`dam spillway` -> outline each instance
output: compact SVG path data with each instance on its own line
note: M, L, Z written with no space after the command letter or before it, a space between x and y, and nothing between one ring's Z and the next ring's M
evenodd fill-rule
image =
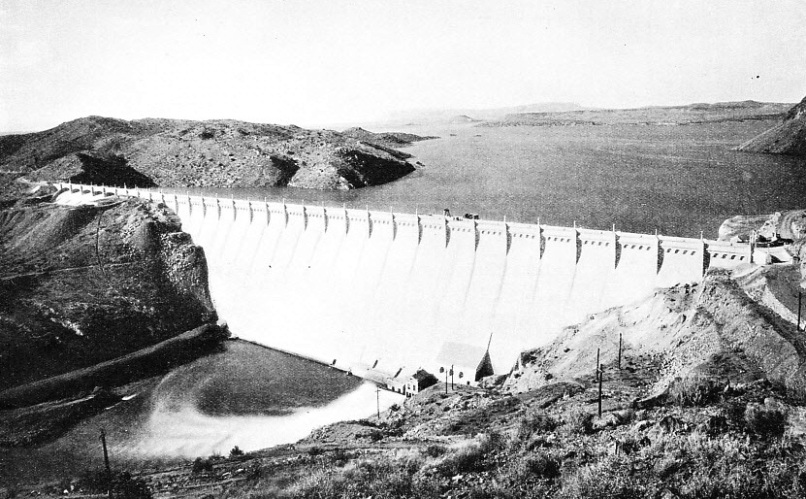
M562 327L582 321L588 314L638 300L660 287L699 281L709 267L731 268L752 262L752 247L747 244L578 228L294 204L169 194L154 191L57 183L59 204L78 204L112 195L135 196L160 202L180 216L183 227L204 250L208 261L210 290L218 314L238 337L359 372L371 366L389 373L421 367L433 373L443 364L468 366L467 353L482 356L492 335L489 351L496 372L508 372L521 351L548 343Z

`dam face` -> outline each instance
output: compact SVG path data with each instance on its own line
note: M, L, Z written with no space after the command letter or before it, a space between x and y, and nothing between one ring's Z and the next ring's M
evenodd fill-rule
M60 184L59 204L77 204L111 195L137 196L162 202L180 216L184 229L205 252L209 266L210 290L219 315L239 337L360 373L370 365L389 373L421 367L435 374L445 364L476 367L492 336L489 351L496 373L508 372L521 351L548 343L562 327L581 321L588 314L641 299L658 287L700 281L708 267L730 268L752 262L751 245L589 229L278 203L162 194L153 191ZM462 381L473 380L473 373L465 373Z

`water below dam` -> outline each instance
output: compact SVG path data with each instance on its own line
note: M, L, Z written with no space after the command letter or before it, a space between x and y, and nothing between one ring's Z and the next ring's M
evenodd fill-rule
M227 341L225 351L205 356L175 369L166 375L136 382L126 387L128 393L124 400L94 417L81 422L55 441L33 448L7 448L0 456L0 487L6 478L39 480L58 479L103 467L103 455L98 436L101 429L105 429L113 468L135 470L149 463L185 462L200 457L227 455L235 445L247 452L282 444L293 443L306 436L315 428L338 421L368 418L396 403L402 403L403 396L387 391L376 392L375 385L307 360L242 341Z

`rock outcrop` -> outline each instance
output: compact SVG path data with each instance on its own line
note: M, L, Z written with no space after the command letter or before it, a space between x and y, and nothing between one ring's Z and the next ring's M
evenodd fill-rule
M750 140L739 147L740 151L777 154L799 156L806 156L806 96L802 101L789 110L782 123Z
M121 186L253 187L286 186L322 189L349 189L382 184L402 177L415 170L406 160L411 155L392 149L422 139L418 136L363 133L350 135L328 130L308 130L297 127L250 123L232 120L192 121L188 120L148 119L130 121L92 116L64 123L48 131L0 137L0 171L15 172L31 180L66 181Z
M215 321L216 315L208 292L206 260L203 251L192 243L190 236L182 232L178 219L163 206L138 199L122 199L103 207L63 207L40 201L34 205L23 202L0 211L0 390L94 365L160 342L184 332Z

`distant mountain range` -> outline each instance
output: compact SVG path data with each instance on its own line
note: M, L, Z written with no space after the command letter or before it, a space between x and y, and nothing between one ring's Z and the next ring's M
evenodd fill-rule
M584 107L576 103L559 102L539 103L508 107L481 109L416 110L393 113L386 122L377 126L425 125L454 125L475 123L484 126L548 125L611 124L619 123L642 124L678 124L732 120L782 119L793 104L787 103L761 102L748 100L711 103L697 103L675 106L650 106L624 109Z
M461 124L459 123L503 119L507 114L546 112L565 112L586 109L575 103L536 103L532 104L497 108L468 108L433 110L416 110L395 112L389 115L387 121L391 123L409 123L421 125L444 123Z
M485 126L513 126L576 125L635 124L668 125L739 120L776 119L783 117L792 104L785 103L768 103L749 100L736 102L700 103L678 106L656 106L626 109L580 109L568 111L531 112L511 113L498 120L489 121Z

